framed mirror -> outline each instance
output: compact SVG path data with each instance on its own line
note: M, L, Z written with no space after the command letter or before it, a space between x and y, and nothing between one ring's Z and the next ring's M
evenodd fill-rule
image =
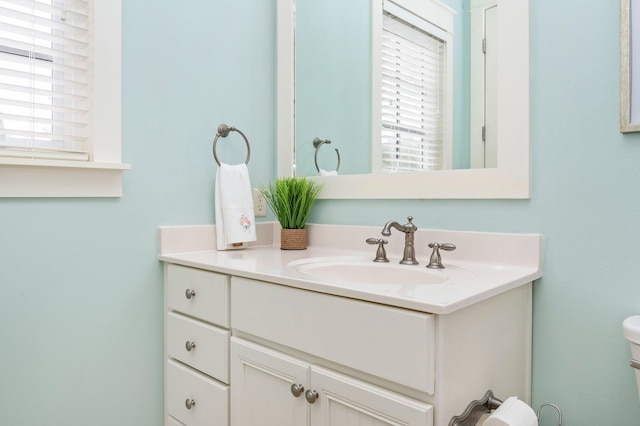
M529 23L528 0L499 0L496 29L499 46L496 62L497 87L496 91L497 167L454 169L397 173L386 173L368 170L355 173L312 177L325 185L321 198L349 199L356 198L529 198ZM296 56L306 56L312 58L315 52L305 51L304 55L295 53L296 30L295 1L302 2L309 0L278 0L278 81L277 98L278 118L277 129L278 151L278 176L288 176L296 174L296 77L303 81L296 68ZM379 96L375 84L371 84L371 110L366 112L374 122ZM369 0L371 4L370 12L364 12L366 17L383 8L379 4L384 0ZM363 117L363 110L353 111L358 106L351 106L338 113ZM375 46L379 35L370 31L371 46ZM339 143L322 148L331 154L335 148L341 148ZM371 141L381 140L372 125ZM371 75L375 74L375 61L370 61L372 68ZM342 154L343 165L350 160ZM403 4L403 0L392 0L391 3ZM371 15L371 21L382 18ZM334 69L341 70L341 65L337 64ZM311 145L311 140L303 142ZM305 159L310 159L307 152Z

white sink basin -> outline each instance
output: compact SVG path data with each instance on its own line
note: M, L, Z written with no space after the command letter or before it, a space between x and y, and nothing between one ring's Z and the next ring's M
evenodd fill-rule
M401 265L397 263L374 263L371 258L352 256L339 256L335 257L321 257L311 258L290 262L287 267L311 278L335 282L344 282L377 285L399 284L406 285L418 285L441 284L450 278L445 270L431 270L422 265Z

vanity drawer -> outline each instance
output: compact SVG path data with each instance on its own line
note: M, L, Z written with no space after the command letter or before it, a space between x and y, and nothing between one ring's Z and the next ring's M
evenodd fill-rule
M435 328L433 315L273 284L233 276L231 310L233 328L379 377L430 394L434 392L435 346Z
M165 291L168 308L224 327L229 327L229 279L227 275L171 264L167 264L165 273L166 285Z
M176 359L225 383L229 382L228 366L229 362L229 345L230 331L219 328L187 317L174 312L168 312L166 317L167 343L167 356ZM190 350L186 347L189 342Z
M199 426L203 425L214 426L228 426L228 417L229 387L219 383L172 360L167 360L166 387L167 391L166 400L168 414L184 424L190 426ZM187 401L196 403L189 408L187 406Z

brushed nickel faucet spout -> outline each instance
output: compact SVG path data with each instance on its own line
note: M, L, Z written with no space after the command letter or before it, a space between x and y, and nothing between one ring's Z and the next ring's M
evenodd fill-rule
M403 255L403 259L398 263L402 264L415 265L419 263L415 260L414 238L414 234L417 228L412 222L413 218L412 216L407 216L408 223L401 225L395 221L390 221L385 224L381 233L384 236L391 236L391 228L394 228L399 231L405 233L405 245Z

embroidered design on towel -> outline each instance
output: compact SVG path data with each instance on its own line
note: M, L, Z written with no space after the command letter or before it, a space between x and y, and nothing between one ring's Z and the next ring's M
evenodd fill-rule
M252 223L250 219L243 214L242 214L240 218L239 223L245 232L247 232L251 229Z

